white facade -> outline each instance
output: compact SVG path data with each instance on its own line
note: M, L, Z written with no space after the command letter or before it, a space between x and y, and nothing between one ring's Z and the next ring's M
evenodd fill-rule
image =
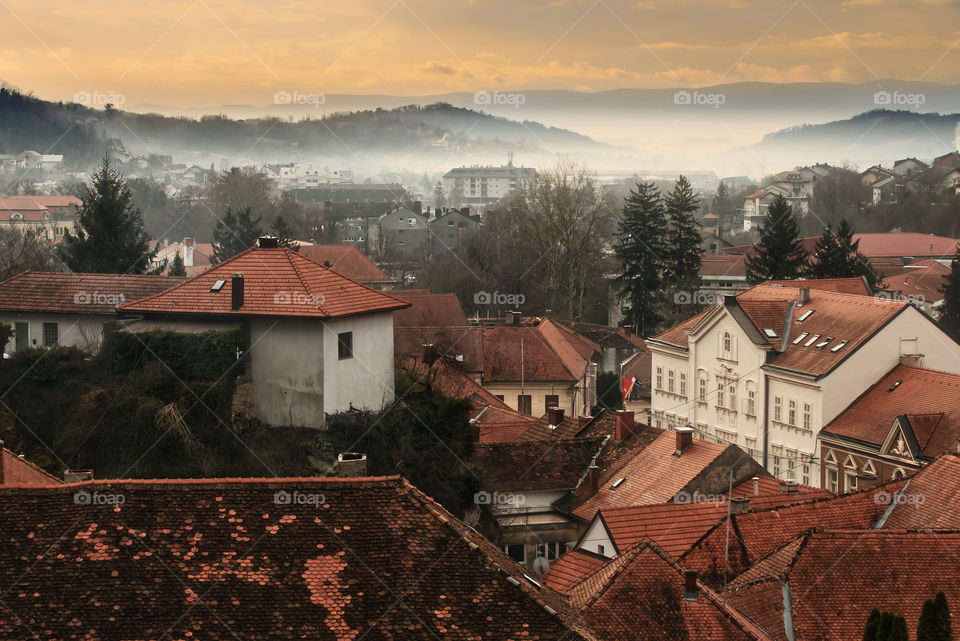
M98 351L102 342L105 324L115 319L113 315L86 314L20 313L7 311L0 313L0 323L8 324L14 331L14 335L4 347L3 353L8 356L26 348L39 348L56 346L75 346L92 353Z
M960 373L960 347L917 309L908 306L825 376L818 377L810 374L788 371L765 362L772 345L757 345L722 305L714 309L689 331L689 346L687 350L652 340L647 342L652 354L652 407L654 424L662 427L691 426L700 434L744 448L776 478L795 480L803 484L820 486L818 432L875 382L904 359L916 366ZM802 329L795 324L791 337L798 337Z

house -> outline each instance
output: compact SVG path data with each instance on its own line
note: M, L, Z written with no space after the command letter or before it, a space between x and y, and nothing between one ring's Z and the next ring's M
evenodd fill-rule
M690 426L700 435L743 448L777 478L794 480L806 485L817 485L821 478L817 434L858 396L877 382L878 372L887 372L901 362L943 371L958 371L960 347L929 318L907 301L817 290L816 281L805 281L802 287L758 285L646 341L653 356L652 414L655 425L665 427Z
M32 628L49 638L71 638L95 630L88 638L117 639L289 639L295 637L321 639L397 638L433 641L449 637L500 640L526 638L579 641L598 639L563 598L424 494L399 477L86 481L53 487L3 488L4 545L0 553L9 591L0 618L0 638L33 639ZM65 576L82 589L64 589Z
M704 219L704 224L710 224L714 226L700 230L701 248L704 254L715 255L722 254L725 248L732 246L732 243L721 237L718 232L719 224L719 218L713 214L708 214ZM711 215L714 218L710 219Z
M863 171L859 174L862 184L867 187L870 187L881 181L896 177L900 175L898 172L885 168L878 164L870 167Z
M385 273L355 246L350 244L310 245L301 245L299 253L308 258L329 268L340 275L375 289L382 290L390 290L396 285L396 281Z
M63 346L75 346L90 352L98 351L103 338L105 326L117 320L116 308L125 302L159 293L181 282L180 278L166 276L36 272L28 271L0 283L0 322L13 327L14 335L4 347L4 354L11 355L28 348Z
M952 151L935 158L932 163L931 167L942 167L953 168L960 167L960 152Z
M401 207L380 217L377 223L377 231L374 240L375 246L384 248L381 254L388 253L392 249L404 260L417 262L421 265L426 259L429 246L428 227L428 222L426 217L405 207Z
M178 253L184 264L187 276L192 276L201 273L214 264L214 248L212 243L199 243L193 238L184 238L182 242L166 243L156 243L160 248L157 255L152 264L156 266L162 264L166 261L168 268L172 263Z
M17 455L3 446L0 440L0 488L14 487L51 486L61 485L62 481L56 477L48 473L38 466L25 459L23 455Z
M942 591L951 605L960 601L960 574L957 559L960 552L960 532L925 532L840 530L818 529L799 536L746 571L728 587L726 603L779 641L826 639L862 639L864 626L872 610L892 611L905 616L908 630L916 630L924 602Z
M689 302L699 304L715 304L724 295L734 295L748 288L746 272L745 258L744 254L729 254L717 255L709 253L701 256L700 276L701 282L701 289L697 292L689 292Z
M745 197L743 206L744 214L744 218L743 231L748 231L760 226L766 215L770 204L779 196L787 197L791 195L791 190L774 184L761 187Z
M507 165L497 166L477 166L454 168L443 175L443 186L445 192L451 200L451 206L458 207L469 205L484 206L494 203L510 194L528 187L536 181L537 174L535 169L526 167L514 166L511 157Z
M446 252L461 249L462 241L468 233L477 229L481 225L479 216L472 216L459 210L449 210L428 221L428 226L430 241L430 250L432 255L436 256Z
M615 327L577 321L562 323L569 329L579 335L597 344L602 351L597 360L598 366L598 373L619 373L624 362L639 352L645 352L647 348L642 338L633 333L628 327Z
M929 169L929 165L913 157L909 157L895 161L893 167L893 172L900 176L909 177L915 173L924 171Z
M32 195L28 196L13 196L0 199L0 226L8 226L23 231L32 231L51 241L61 239L67 231L73 231L76 219L77 209L82 202L74 196L59 196Z
M950 264L947 260L927 259L912 262L901 267L891 266L883 271L883 294L895 298L905 298L933 318L938 318L944 297L944 289L947 283L947 277L951 272Z
M960 375L956 374L901 365L897 365L821 430L819 436L822 466L822 486L836 492L847 492L891 478L903 478L947 452L960 453Z
M131 320L127 330L133 332L156 328L194 332L203 327L214 329L240 322L247 334L254 408L259 421L274 426L324 427L327 414L356 409L378 410L394 398L393 311L409 306L405 301L355 282L291 250L277 247L276 238L261 238L259 244L163 292L120 306L119 311Z

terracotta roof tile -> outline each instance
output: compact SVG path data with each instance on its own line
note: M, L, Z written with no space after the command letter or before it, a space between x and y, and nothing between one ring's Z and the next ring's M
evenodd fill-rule
M763 285L803 288L814 290L870 296L871 294L864 279L860 277L845 278L803 279L766 281Z
M940 457L918 471L906 481L901 498L897 500L883 524L883 529L943 529L960 530L960 459L957 455L949 454Z
M539 327L519 326L521 327L503 326L483 331L483 351L484 381L493 382L543 381L574 382L582 377L587 363L569 346L565 347L566 354L562 358L547 340ZM567 367L568 363L579 371L572 371Z
M394 344L395 354L399 357L423 357L425 345L431 345L435 357L450 358L462 363L464 370L479 375L484 371L483 334L481 327L400 327L394 326Z
M58 485L62 483L58 478L48 473L38 466L15 454L6 448L2 448L0 463L0 486L43 486Z
M690 329L694 326L706 315L712 311L712 308L708 308L692 317L652 337L648 340L660 342L686 349L689 343L689 336L686 330Z
M721 276L742 277L746 276L745 256L741 254L725 254L721 255L703 255L701 259L700 276Z
M502 443L480 444L475 447L471 462L482 480L483 487L489 491L516 492L546 490L567 490L575 488L587 471L603 442L603 438L581 438L555 441L530 441L519 443Z
M14 311L91 314L114 314L118 305L158 293L183 282L182 278L165 276L42 272L33 272L27 271L0 283L0 309Z
M412 328L425 327L468 327L469 323L455 294L434 294L417 290L394 290L390 292L395 296L410 303L410 307L394 312L394 321L395 327L408 327Z
M566 592L595 572L608 561L604 558L581 549L575 549L567 552L551 565L548 573L545 578L547 585L559 592Z
M346 278L323 266L288 249L255 247L245 251L164 292L121 306L122 311L167 315L200 314L205 316L236 317L254 316L332 318L375 312L391 311L407 307L409 303ZM244 274L244 303L240 310L231 310L231 277L237 273ZM226 282L218 292L210 290L220 279Z
M312 260L351 280L369 285L376 284L387 284L395 282L390 276L385 273L356 247L348 244L338 245L301 245L299 253Z

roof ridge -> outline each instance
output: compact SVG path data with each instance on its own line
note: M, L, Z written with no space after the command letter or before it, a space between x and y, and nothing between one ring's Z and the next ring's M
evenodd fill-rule
M93 479L44 487L17 485L4 486L2 490L13 489L34 489L69 488L100 485L123 485L140 487L163 486L194 486L200 488L222 485L248 486L299 483L311 483L327 485L351 485L360 483L390 485L395 484L403 478L399 475L381 476L335 477L237 477L170 479Z

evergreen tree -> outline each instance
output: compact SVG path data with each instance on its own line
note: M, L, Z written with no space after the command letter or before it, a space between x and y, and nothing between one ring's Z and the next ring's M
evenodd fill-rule
M679 283L692 282L699 285L699 274L701 263L702 249L699 228L693 216L700 206L700 198L694 192L688 179L681 175L676 181L674 190L664 196L664 205L669 224L667 259L671 279Z
M878 608L874 607L869 616L866 623L863 636L863 641L876 641L880 623L881 614Z
M222 220L218 220L214 232L214 251L213 262L218 263L254 246L263 232L260 225L261 217L252 218L250 207L240 208L235 214L229 206Z
M156 258L159 248L150 249L141 211L134 206L132 193L119 171L113 169L108 158L104 157L100 166L93 175L91 184L85 188L77 214L75 233L68 230L57 250L58 257L74 272L134 274L161 273L166 267L166 261L155 267L151 264Z
M909 641L908 629L905 617L902 615L895 615L893 619L890 634L888 638L889 641Z
M891 641L891 636L893 628L895 615L891 612L883 612L881 615L876 637L876 641Z
M443 183L438 182L434 189L433 196L434 204L435 208L439 209L443 209L446 203L446 199L442 184Z
M934 623L932 627L933 635L930 641L953 641L951 618L949 607L944 592L939 591L934 600Z
M859 240L854 240L852 228L846 220L842 220L836 233L827 225L815 248L807 274L810 278L834 278L865 277L869 286L874 289L881 280L874 271L869 261L859 250Z
M169 273L170 276L176 276L183 277L187 276L184 262L178 249L170 266Z
M663 292L660 282L665 263L664 256L667 227L666 213L659 189L654 183L638 183L626 199L618 229L619 237L615 252L623 267L623 272L620 278L622 299L630 304L627 319L634 331L642 336L647 336L658 328L662 318Z
M721 229L725 228L728 229L733 226L735 214L735 207L731 201L731 197L730 190L725 182L721 180L717 188L712 204L712 212L719 217Z
M960 246L951 263L951 272L946 278L946 282L940 291L944 294L943 305L939 322L947 330L956 336L960 336Z
M299 244L295 242L293 232L285 220L281 215L277 215L271 227L271 230L278 240L278 246L282 248L287 248L298 252L300 248Z
M761 238L755 248L755 253L746 257L746 265L748 282L755 284L769 280L794 279L803 275L809 257L798 238L799 234L797 222L791 207L783 196L778 195L770 205L760 228Z

